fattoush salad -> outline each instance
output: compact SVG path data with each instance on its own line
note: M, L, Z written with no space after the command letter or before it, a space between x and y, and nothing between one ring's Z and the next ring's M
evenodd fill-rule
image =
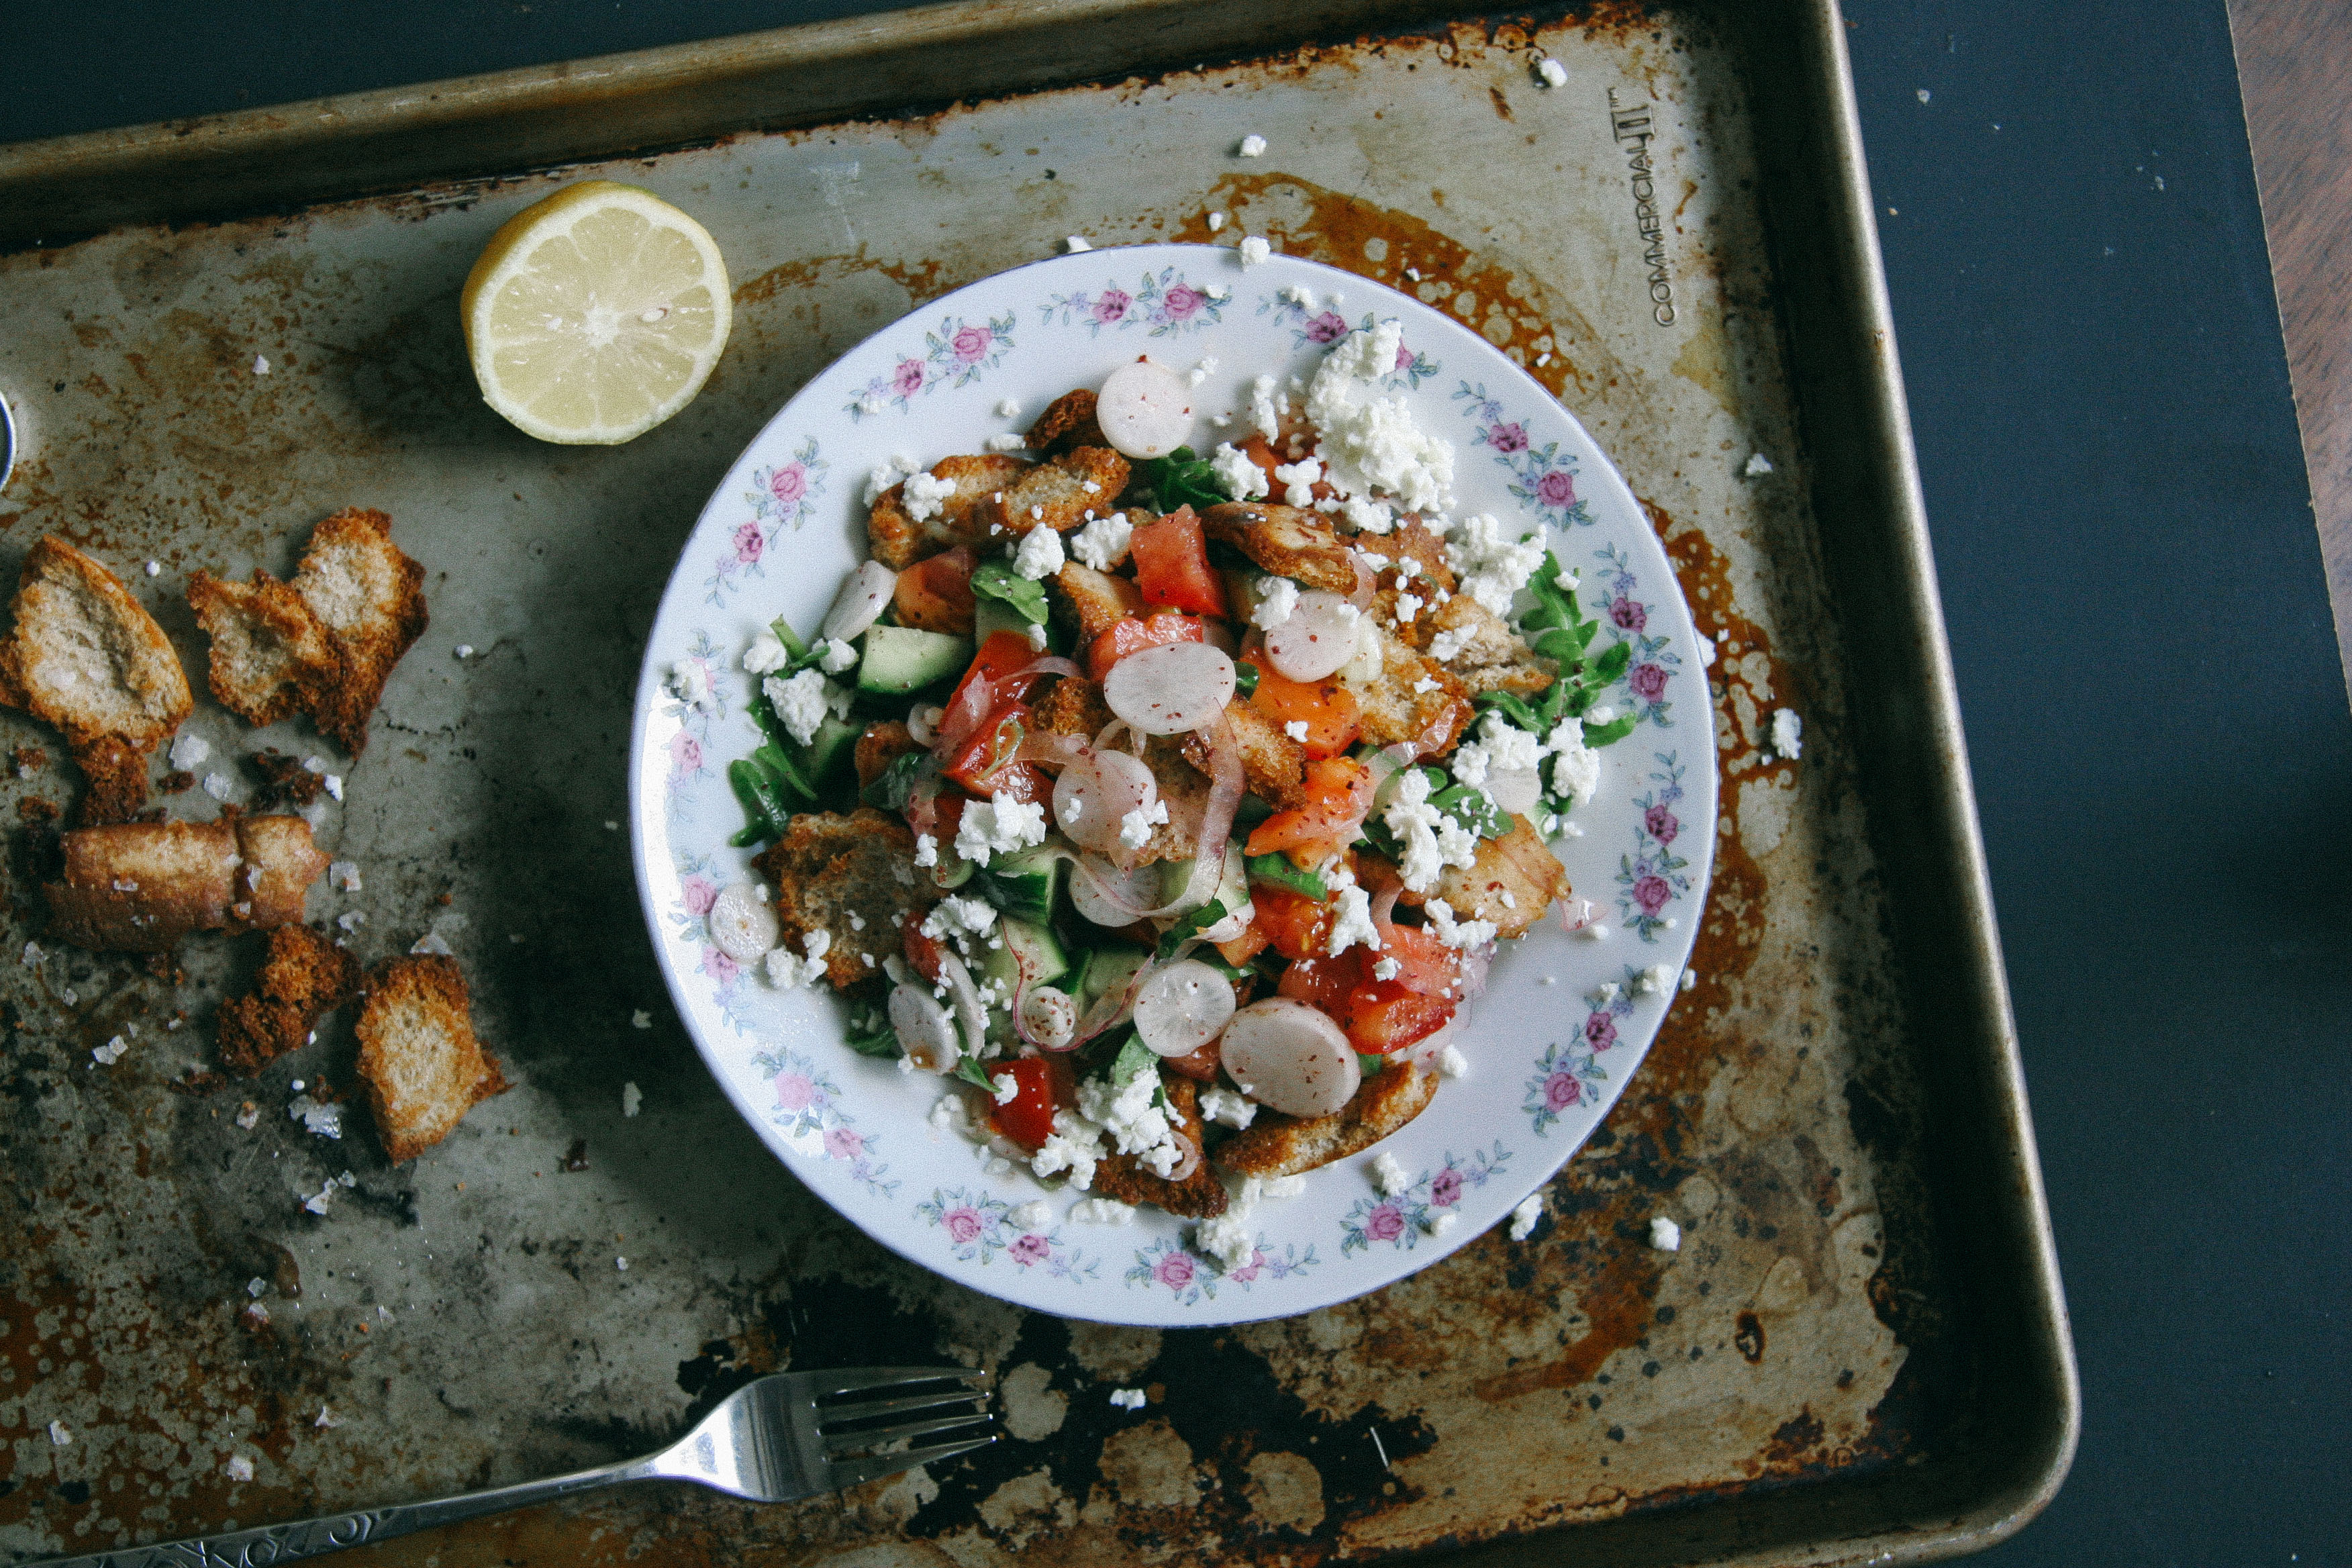
M1486 515L1452 516L1452 446L1421 430L1382 377L1398 358L1394 321L1343 338L1307 378L1256 377L1245 410L1196 416L1194 377L1146 358L1057 399L1026 432L993 438L987 452L885 465L867 484L869 555L806 637L780 619L742 654L765 743L730 766L758 878L722 893L709 921L716 944L782 985L829 984L851 1001L851 1048L950 1082L932 1118L983 1144L982 1155L1085 1190L1102 1218L1146 1203L1204 1221L1197 1239L1214 1256L1230 1204L1369 1147L1412 1119L1465 1063L1455 1043L1499 942L1522 936L1571 891L1549 844L1598 783L1598 752L1633 728L1597 700L1625 671L1628 644L1597 651L1575 579L1543 545ZM1202 458L1186 444L1204 416L1234 436Z

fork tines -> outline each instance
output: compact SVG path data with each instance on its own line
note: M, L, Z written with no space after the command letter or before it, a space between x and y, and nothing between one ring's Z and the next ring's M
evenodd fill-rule
M898 1368L814 1374L817 1422L834 1485L846 1486L983 1447L996 1440L988 1403L993 1377L983 1369ZM897 1447L950 1432L958 1436L920 1448ZM842 1397L873 1390L878 1395L859 1400Z

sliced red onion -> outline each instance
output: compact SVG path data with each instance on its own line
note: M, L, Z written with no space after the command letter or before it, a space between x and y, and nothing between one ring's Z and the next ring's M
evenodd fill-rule
M1144 734L1159 736L1193 733L1222 715L1235 689L1236 671L1229 655L1205 643L1181 642L1146 648L1121 659L1108 674L1101 688L1107 703L1124 722Z
M900 1047L919 1069L943 1074L952 1070L961 1057L954 1022L927 987L903 983L893 989L888 1002L888 1016Z
M1058 656L1046 655L1034 659L1015 673L1013 679L1025 681L1049 675L1084 679L1084 673L1078 665L1068 659Z
M775 908L760 884L743 880L719 893L706 917L706 925L713 944L740 964L757 962L781 940L780 921Z
M1360 1084L1360 1068L1348 1037L1331 1018L1307 1002L1276 996L1240 1009L1226 1027L1220 1047L1223 1068L1251 1098L1282 1113L1307 1119L1331 1114L1344 1107Z
M1231 984L1219 971L1199 961L1187 959L1157 970L1137 994L1132 1005L1133 1022L1144 1045L1162 1058L1188 1056L1218 1037L1235 1012L1235 996Z
M937 739L938 726L944 717L944 710L937 705L917 705L911 710L906 721L910 737L919 745L929 747Z
M939 724L937 739L932 749L943 762L974 732L993 706L994 684L986 673L973 673L962 686Z
M1179 1161L1171 1169L1166 1179L1172 1183L1181 1183L1187 1180L1199 1169L1202 1157L1199 1144L1192 1138L1172 1127L1168 1137L1183 1152Z
M1526 816L1538 809L1541 795L1541 784L1536 769L1490 769L1485 788L1496 805L1504 811Z
M1055 772L1091 758L1092 749L1084 738L1034 728L1027 730L1016 754L1017 761L1037 763Z
M1116 751L1094 750L1065 766L1054 787L1053 805L1055 823L1065 836L1084 848L1113 856L1129 848L1121 840L1122 820L1139 808L1148 813L1158 801L1157 784L1149 767L1133 756Z
M818 635L820 638L848 640L869 629L891 602L897 584L897 574L880 563L869 559L845 582L822 624Z
M1160 458L1185 443L1194 424L1192 390L1183 377L1154 361L1145 358L1120 366L1107 377L1097 396L1096 419L1110 447L1132 459Z
M1349 558L1356 574L1356 587L1348 596L1349 601L1359 611L1368 613L1372 609L1377 587L1377 576L1356 551L1349 551Z
M1360 616L1346 597L1323 590L1303 591L1289 618L1265 633L1265 648L1268 661L1279 675L1293 681L1308 682L1326 679L1349 663L1359 652Z

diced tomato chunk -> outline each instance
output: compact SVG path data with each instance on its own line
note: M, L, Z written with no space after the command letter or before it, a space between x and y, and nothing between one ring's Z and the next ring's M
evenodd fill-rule
M1330 907L1286 889L1263 884L1253 886L1251 897L1255 912L1250 929L1263 934L1261 947L1269 946L1286 959L1304 960L1322 953L1328 945L1332 921Z
M1088 676L1098 682L1118 660L1148 647L1188 641L1205 641L1203 624L1195 617L1166 611L1139 618L1121 621L1097 637L1087 650Z
M1146 602L1206 616L1226 618L1231 615L1223 580L1210 565L1202 526L1189 505L1133 531L1130 543L1139 590Z
M898 574L893 598L900 623L908 626L954 636L970 636L973 630L976 598L970 583L975 562L969 547L959 546L903 569Z
M1360 729L1360 707L1355 695L1337 678L1317 682L1297 682L1286 679L1261 659L1257 685L1249 701L1278 725L1304 724L1305 734L1297 737L1310 759L1331 758L1345 751L1358 739Z
M1025 700L1030 689L1044 676L1034 676L1018 682L1011 680L1015 674L1040 658L1025 637L1012 631L998 631L983 642L947 704L946 711L954 711L976 676L984 676L992 681L991 703Z
M941 983L941 960L946 951L940 942L919 929L921 921L908 919L902 927L902 948L908 963L926 980L937 984Z
M1300 805L1273 814L1253 830L1244 851L1251 856L1268 854L1319 841L1344 844L1354 839L1370 808L1377 789L1370 768L1350 757L1330 757L1309 763L1305 778L1306 799Z
M1055 1102L1051 1062L1045 1058L1025 1058L991 1067L989 1072L992 1080L1012 1077L1016 1087L1013 1100L997 1105L990 1114L991 1128L1010 1141L1034 1152L1041 1147L1052 1133Z
M1032 724L1032 710L1024 703L1013 701L1002 704L987 717L942 764L942 774L976 796L990 797L1003 795L1025 803L1050 798L1053 782L1037 765L1018 760L1017 752Z
M1458 1002L1450 993L1423 994L1406 983L1404 972L1389 980L1377 979L1374 967L1382 958L1394 957L1411 964L1402 950L1375 952L1359 945L1338 956L1304 959L1286 969L1278 987L1279 994L1317 1006L1339 1023L1357 1050L1365 1054L1390 1054L1424 1039L1452 1017ZM1415 977L1420 984L1427 984L1426 973Z
M1236 968L1242 968L1270 945L1270 939L1266 931L1253 920L1238 937L1213 944L1225 963ZM1253 894L1254 907L1258 895Z
M1180 1075L1205 1083L1214 1083L1221 1069L1221 1040L1213 1039L1192 1052L1181 1057L1163 1058L1161 1064L1164 1068Z

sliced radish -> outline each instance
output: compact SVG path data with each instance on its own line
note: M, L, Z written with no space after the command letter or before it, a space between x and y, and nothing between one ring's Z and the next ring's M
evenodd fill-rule
M1360 1069L1347 1036L1330 1017L1303 1001L1279 997L1255 1003L1236 1012L1223 1033L1221 1048L1223 1067L1246 1094L1276 1111L1306 1119L1335 1113L1347 1104L1360 1084Z
M1182 642L1150 647L1126 657L1111 668L1102 684L1105 700L1118 717L1138 731L1153 735L1185 734L1202 728L1223 714L1235 689L1236 672L1231 657L1206 643Z
M1363 617L1345 597L1321 589L1301 592L1290 617L1265 634L1265 645L1269 663L1285 679L1302 682L1326 679L1353 659L1360 648L1360 626Z
M1144 865L1124 872L1099 860L1080 863L1069 882L1073 903L1081 917L1097 925L1116 929L1130 925L1158 904L1160 877L1159 865Z
M1121 823L1128 814L1139 808L1148 813L1158 798L1156 783L1148 767L1138 758L1118 751L1098 750L1066 766L1055 784L1054 795L1055 821L1064 834L1084 848L1109 855L1120 849Z
M869 629L893 600L898 574L876 561L868 560L845 582L820 627L820 638L847 640Z
M1235 1014L1235 996L1231 984L1220 972L1199 961L1184 960L1156 971L1139 991L1133 1005L1133 1021L1142 1043L1160 1058L1189 1056L1215 1038Z
M705 920L713 944L740 964L755 962L778 944L781 935L779 918L763 888L755 882L744 881L733 885L718 894Z
M1542 787L1535 769L1494 769L1489 772L1485 788L1496 805L1504 811L1523 816L1532 816L1539 802Z
M963 1043L976 1058L983 1046L987 1026L986 1009L969 971L960 957L951 952L942 952L940 958L940 976L948 986L955 1017L963 1027Z
M903 1050L919 1069L943 1074L952 1070L961 1054L953 1020L928 988L902 983L892 990L887 1009L893 1029Z
M1192 389L1184 379L1169 368L1147 358L1120 366L1107 377L1097 395L1096 418L1110 446L1125 456L1138 459L1161 457L1187 442L1193 425Z
M1075 1035L1078 1017L1076 1001L1066 992L1055 986L1038 986L1029 991L1021 1005L1021 1019L1029 1038L1045 1049L1058 1050L1066 1047Z

